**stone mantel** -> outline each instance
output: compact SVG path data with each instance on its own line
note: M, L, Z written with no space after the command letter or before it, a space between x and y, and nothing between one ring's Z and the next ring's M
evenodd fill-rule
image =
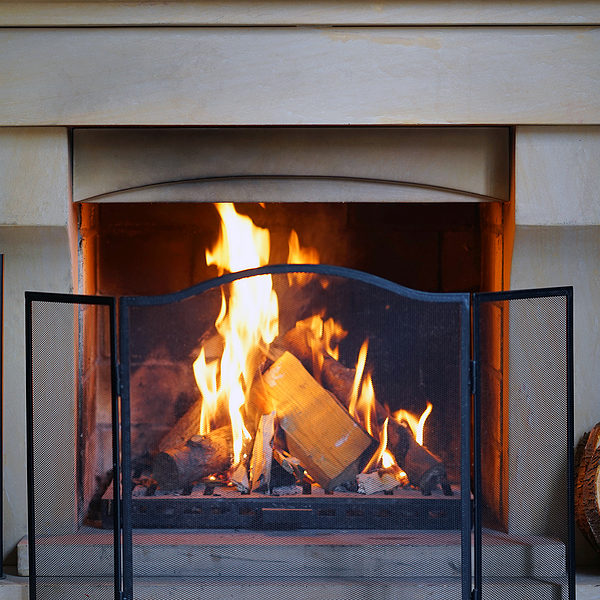
M600 167L600 1L454 2L246 2L89 2L76 1L0 2L0 252L5 255L4 399L5 433L4 556L14 563L16 543L26 532L23 290L77 291L77 242L72 226L69 138L70 126L326 125L508 125L515 128L514 198L516 226L511 285L515 288L554 285L575 285L576 438L600 420L600 351L597 316L600 312ZM578 543L581 561L594 560L583 542Z

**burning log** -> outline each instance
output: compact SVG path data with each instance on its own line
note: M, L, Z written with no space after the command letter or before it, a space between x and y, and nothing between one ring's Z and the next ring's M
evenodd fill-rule
M173 448L177 448L182 446L200 431L200 426L202 399L200 398L193 403L192 405L161 440L158 446L159 452L163 452Z
M288 450L293 456L297 457L314 480L327 490L333 490L337 485L355 478L377 446L377 442L358 425L333 395L322 387L306 370L298 359L288 352L279 357L264 375L266 393L273 402L281 428L285 431Z
M406 476L396 464L394 467L381 469L368 473L361 473L357 475L358 492L362 494L371 494L389 491L400 485L406 485Z
M158 453L154 458L152 466L152 474L161 489L176 489L184 487L195 481L215 473L223 472L230 468L232 460L231 452L232 444L231 426L224 426L204 435L192 435L185 444L167 449Z
M130 384L130 397L132 421L141 425L132 429L131 452L134 460L154 451L161 438L172 428L180 417L194 401L197 395L193 379L185 363L174 362L162 351L158 350L132 373Z
M411 484L417 486L421 491L423 495L431 495L433 489L439 484L443 491L444 495L451 496L453 493L448 480L445 468L441 460L427 449L416 441L410 429L397 421L390 419L388 426L388 447L406 473Z

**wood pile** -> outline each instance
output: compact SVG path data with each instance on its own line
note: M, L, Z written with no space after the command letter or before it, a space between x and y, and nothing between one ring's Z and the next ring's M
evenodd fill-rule
M438 484L446 495L452 495L443 462L426 448L418 444L408 424L394 420L386 407L375 401L374 419L380 429L386 421L388 448L398 464L386 469L372 463L380 443L349 413L355 372L330 356L320 357L318 368L305 330L301 327L294 327L274 342L260 364L245 407L245 420L253 441L245 451L243 463L232 465L232 437L230 425L224 425L203 436L197 435L200 425L201 399L195 402L162 439L153 460L152 475L160 488L170 490L184 488L203 478L228 472L228 478L243 492L270 493L272 470L287 471L296 483L306 489L313 481L329 492L339 486L364 493L384 492L408 483L420 489L423 495L429 495Z
M585 536L598 552L600 552L600 422L582 440L576 476L575 495L575 515L577 524Z

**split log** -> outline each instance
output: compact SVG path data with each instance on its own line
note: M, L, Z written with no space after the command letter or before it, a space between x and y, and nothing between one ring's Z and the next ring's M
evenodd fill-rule
M197 397L197 389L188 365L183 362L173 362L166 356L158 353L146 361L131 374L130 389L131 420L138 425L131 430L131 451L133 460L156 451L157 445L175 424Z
M260 420L254 440L254 444L250 463L251 485L251 491L256 492L268 492L270 484L273 450L272 446L274 435L274 429L275 411L262 416Z
M183 446L193 437L197 435L200 430L201 414L202 400L200 397L175 424L167 434L160 441L158 447L158 452L164 452L173 448L177 448Z
M234 484L239 492L246 494L250 492L250 484L248 476L248 471L246 461L242 461L241 463L238 463L229 475L230 482Z
M578 465L575 489L575 513L576 521L582 532L596 550L600 552L600 422L592 430L588 436Z
M404 477L399 467L395 466L388 469L380 469L376 471L368 473L361 473L357 475L358 492L367 495L393 490L396 486L405 485L408 483L405 473Z
M324 355L321 370L321 383L325 389L333 393L340 402L347 408L349 407L356 370L345 366L329 355ZM296 356L308 371L312 371L313 357L307 330L303 327L294 327L273 344L269 353L270 357L274 359L278 358L287 350ZM388 415L386 408L376 400L376 419L380 425Z
M447 477L445 467L442 461L425 447L417 443L410 429L391 418L388 423L388 447L394 456L399 465L406 473L411 484L419 488L423 495L431 495L433 489L439 484L443 491L444 495L451 496L453 493Z
M154 458L152 466L152 474L160 488L169 490L182 488L202 478L212 474L226 471L230 468L232 461L232 434L230 426L225 426L212 431L206 435L194 435L183 445L167 449L158 453Z
M287 351L279 357L264 375L266 393L273 402L280 426L285 432L289 452L298 459L313 479L326 490L332 490L338 485L355 478L377 447L377 442L355 422L335 396L323 388L306 370L298 359Z

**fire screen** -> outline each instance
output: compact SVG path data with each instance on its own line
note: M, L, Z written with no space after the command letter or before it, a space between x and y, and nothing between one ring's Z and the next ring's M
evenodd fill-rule
M252 585L282 577L289 582L343 578L391 587L397 597L416 598L416 588L438 597L491 600L497 598L572 599L572 530L568 514L571 506L572 356L570 290L503 295L433 294L414 291L365 273L324 265L278 265L225 275L175 294L153 297L123 297L119 303L119 362L115 363L114 299L28 293L27 298L31 598L93 597L125 600L166 597L188 600L216 585ZM564 489L564 506L546 512L547 479ZM359 586L342 597L365 597Z
M436 295L416 292L363 273L326 266L280 266L227 275L172 296L123 298L120 304L121 364L123 399L131 414L124 413L124 483L132 483L132 491L124 496L125 527L167 530L171 528L354 529L460 530L470 499L460 491L468 486L469 471L461 469L469 443L469 337L468 294ZM131 551L133 574L137 572L135 538ZM174 381L167 393L171 400L165 403L165 381ZM244 575L257 574L255 564ZM423 431L418 427L430 411Z

